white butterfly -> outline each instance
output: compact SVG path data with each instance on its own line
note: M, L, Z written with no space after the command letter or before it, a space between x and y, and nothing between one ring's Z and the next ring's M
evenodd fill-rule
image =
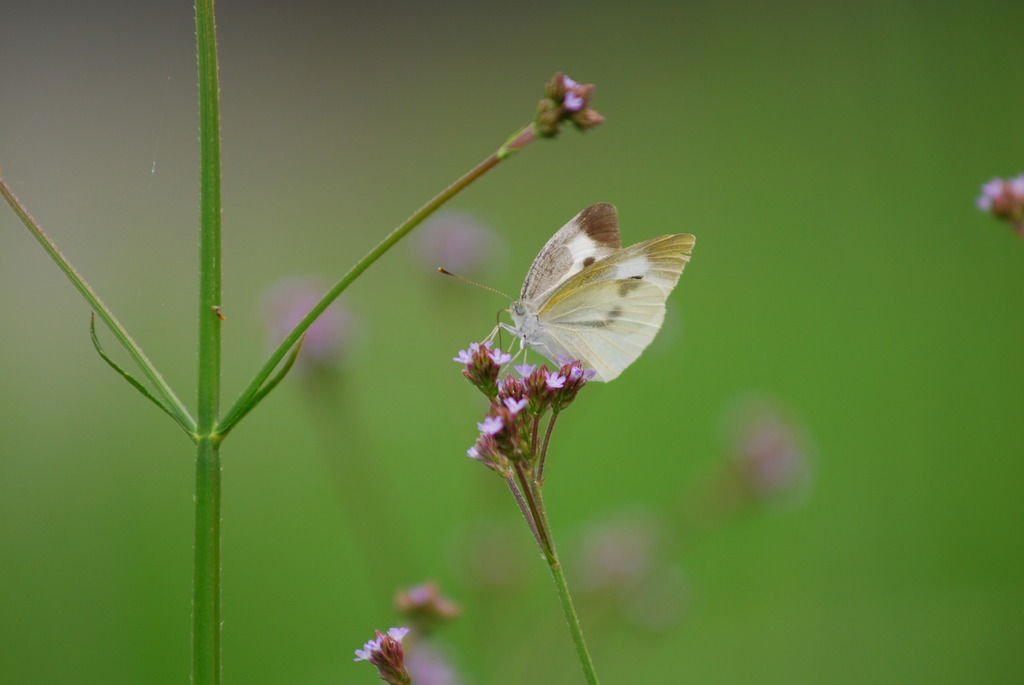
M638 357L653 340L663 323L666 298L675 286L687 262L695 240L691 234L664 235L621 249L616 208L609 203L598 203L586 208L553 235L536 257L527 274L518 300L509 309L514 326L503 326L550 361L580 360L586 368L595 370L594 379L607 382L615 378Z

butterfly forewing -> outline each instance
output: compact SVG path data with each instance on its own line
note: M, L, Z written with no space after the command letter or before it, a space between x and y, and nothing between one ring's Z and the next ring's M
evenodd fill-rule
M541 307L540 314L543 319L548 309L575 290L591 283L606 281L631 280L642 280L652 283L663 290L665 298L675 286L687 262L694 243L694 237L689 234L676 234L657 237L620 250L590 266L563 283Z
M549 291L594 263L607 257L619 250L621 244L615 207L607 203L598 203L583 210L552 236L538 254L528 272L521 289L520 300L539 301Z

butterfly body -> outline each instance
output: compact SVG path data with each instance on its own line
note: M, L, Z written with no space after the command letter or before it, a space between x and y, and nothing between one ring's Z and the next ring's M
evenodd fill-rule
M558 231L541 250L528 271L519 298L509 309L514 325L507 328L533 349L554 362L577 359L595 372L595 380L611 381L636 359L654 338L664 319L666 298L676 284L687 261L694 242L693 235L681 234L661 236L621 249L616 210L611 204L599 203L586 208Z

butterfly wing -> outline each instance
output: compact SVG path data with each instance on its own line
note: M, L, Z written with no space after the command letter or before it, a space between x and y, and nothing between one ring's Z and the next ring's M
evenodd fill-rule
M665 291L666 295L675 287L690 256L695 240L692 234L671 234L650 239L620 250L591 265L568 279L554 292L543 307L548 307L556 303L559 298L589 283L610 280L642 280L652 283Z
M666 298L675 286L687 262L694 243L693 235L679 234L658 237L623 249L589 266L560 284L538 311L539 330L544 333L532 345L551 360L560 357L582 360L585 366L596 371L595 379L607 382L615 378L638 357L653 340L664 320Z
M595 379L606 382L615 378L638 357L653 340L661 326L665 315L665 292L650 282L629 279L622 281L599 281L588 284L560 298L557 303L545 309L541 320L543 334L531 345L539 352L550 359L579 359L588 368L596 372Z
M560 284L600 260L618 251L621 244L619 234L616 208L608 203L598 203L584 209L554 234L537 255L526 276L521 290L520 299L533 302L539 301Z

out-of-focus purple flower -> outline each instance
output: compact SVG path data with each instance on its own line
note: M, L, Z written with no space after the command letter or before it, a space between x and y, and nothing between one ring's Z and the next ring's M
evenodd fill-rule
M343 365L352 354L358 336L357 325L353 315L341 300L335 300L306 331L301 350L296 361L296 368L307 371L312 367L335 367ZM329 286L315 278L302 278L297 277L282 280L271 286L263 297L261 306L269 345L275 348L319 301Z
M419 585L408 588L397 593L395 599L395 607L405 620L416 627L416 634L421 636L432 631L437 624L449 621L460 614L460 609L458 605L442 595L436 582L428 581Z
M802 493L809 482L811 474L808 441L798 423L789 417L777 402L763 398L745 398L734 407L731 416L732 447L731 451L745 489L761 501L774 500Z
M439 212L428 219L419 228L413 243L412 256L427 269L436 274L437 267L442 267L458 275L470 276L485 269L492 269L501 262L504 249L501 240L492 230L469 213L450 210Z
M461 685L462 681L447 656L429 641L419 641L415 648L408 653L406 659L406 665L415 685Z
M660 630L669 629L683 611L685 600L680 570L664 561L667 554L666 543L672 536L664 519L653 511L644 509L616 515L612 518L589 526L581 540L581 586L586 592L606 598L625 618L648 629Z
M1024 173L1014 178L1006 180L995 178L982 185L981 192L976 202L978 209L1001 219L1007 220L1020 237L1024 238Z

